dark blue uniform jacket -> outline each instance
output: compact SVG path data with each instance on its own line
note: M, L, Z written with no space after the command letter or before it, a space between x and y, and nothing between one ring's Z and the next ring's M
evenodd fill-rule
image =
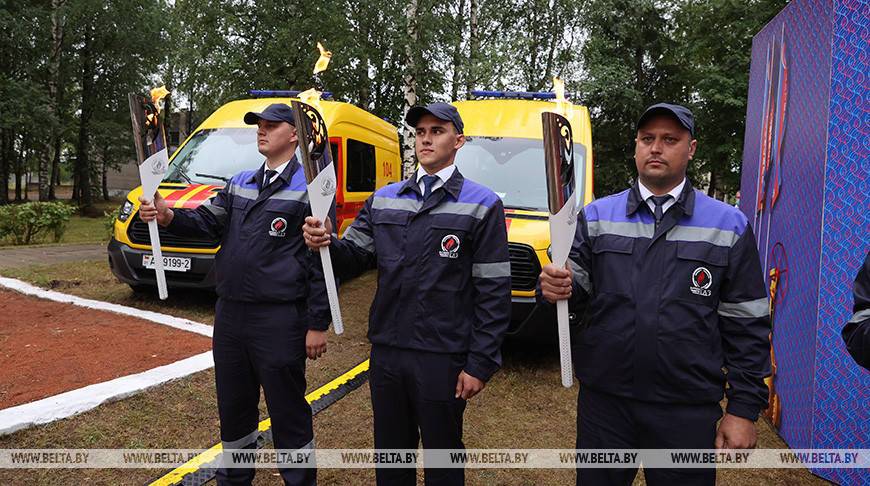
M570 260L574 276L572 310L584 316L582 329L574 338L575 371L583 386L638 400L677 403L705 403L721 401L727 380L728 413L753 420L767 406L768 390L763 380L770 372L769 347L769 306L755 240L743 213L692 188L687 180L684 190L657 228L648 205L641 199L638 187L593 202L581 212Z
M854 300L853 315L842 331L842 336L849 352L858 364L870 370L870 252L868 252L862 267L856 277L853 290Z
M355 275L369 268L378 268L378 288L370 312L368 337L372 343L439 353L468 353L465 372L482 380L488 380L501 365L500 345L509 323L510 305L510 266L503 206L500 198L487 188L464 178L457 169L443 187L435 190L424 203L415 178L383 187L369 198L341 240L333 239L331 253L337 272L342 272L342 277Z
M304 170L294 157L278 178L261 193L263 168L236 174L214 198L193 210L173 209L175 216L167 229L178 235L198 235L204 233L221 239L221 246L216 256L216 292L222 298L235 301L284 303L297 302L307 307L307 322L310 329L326 330L331 318L319 256L308 251L303 241L301 227L306 216L310 215Z

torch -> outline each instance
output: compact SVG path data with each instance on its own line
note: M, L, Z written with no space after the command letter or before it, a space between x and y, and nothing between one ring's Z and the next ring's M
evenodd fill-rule
M294 114L298 138L297 157L304 169L312 215L324 222L334 201L337 184L326 125L321 115L312 105L294 100L291 102ZM336 285L328 246L320 247L320 253L335 334L343 334L343 327Z
M162 99L169 93L163 86L151 90L150 97L131 93L128 95L134 140L143 196L148 197L153 197L168 168L168 151L166 143L161 105ZM156 220L148 221L148 225L152 251L152 257L151 261L156 274L159 298L164 301L168 296L167 286L158 228Z
M312 215L324 222L333 203L337 186L335 170L333 163L326 124L319 111L321 92L315 87L298 94L301 101L291 101L298 136L297 157L304 169ZM337 290L328 246L322 247L320 253L335 334L342 334L344 330L340 310ZM326 70L333 54L324 48L322 44L317 42L319 57L313 70L315 85L322 85L319 74Z
M567 118L554 112L543 112L542 118L548 200L552 261L556 266L565 267L574 238L577 220L578 201L582 201L576 193L577 182L575 178L574 144L572 128ZM559 300L556 304L562 383L564 387L571 387L573 383L568 304L567 300ZM557 93L559 100L557 107L563 113L567 111L564 107L565 103L560 84L556 78ZM585 184L582 180L579 186L582 193ZM585 154L581 158L581 164L585 165ZM579 174L585 174L585 170L580 170Z

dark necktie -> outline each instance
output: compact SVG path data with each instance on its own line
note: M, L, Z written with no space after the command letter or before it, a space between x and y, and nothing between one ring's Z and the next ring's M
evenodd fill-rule
M269 185L272 178L274 176L278 173L276 172L278 171L266 169L268 170L265 170L264 180L262 185L261 192L266 189Z
M650 196L655 206L654 213L656 225L657 225L662 221L663 213L662 206L673 196L667 195L661 196Z
M434 175L422 175L422 181L424 185L424 190L423 199L426 200L432 192L432 188L438 179L438 177Z

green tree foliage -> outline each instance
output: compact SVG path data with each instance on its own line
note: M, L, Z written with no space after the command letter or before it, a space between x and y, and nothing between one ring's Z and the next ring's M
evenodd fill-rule
M565 79L572 78L578 74L577 52L582 34L582 3L575 0L516 0L502 6L500 11L495 12L499 17L499 23L505 26L506 37L514 40L508 43L501 42L487 45L490 51L503 50L513 69L507 74L512 84L529 91L539 91L552 89L552 79L555 75Z
M24 198L21 185L28 172L57 184L58 160L72 173L78 202L85 209L99 192L106 170L133 159L126 94L165 84L173 91L172 105L194 110L194 125L225 102L246 97L249 89L306 89L317 86L401 126L404 95L410 78L419 103L467 97L472 89L551 90L553 75L566 80L572 101L589 106L592 114L597 195L603 195L624 188L635 176L632 158L635 120L644 107L656 101L684 102L693 108L698 119L699 151L691 170L692 180L709 183L711 194L736 192L745 113L751 37L785 4L785 0L468 0L416 0L415 16L409 16L411 1L288 0L105 0L0 0L0 60L5 68L0 83L0 203ZM316 80L311 76L319 41L333 53L331 67ZM416 40L408 35L411 20L415 23Z
M589 36L582 50L585 74L579 84L582 102L592 111L595 166L595 185L598 196L624 189L635 176L633 153L636 120L646 106L658 102L674 102L689 106L695 114L699 150L689 169L689 175L695 184L709 189L710 195L734 194L738 188L752 36L786 4L785 0L692 0L677 2L650 0L594 0L586 4L583 14Z
M580 101L590 108L593 125L593 152L595 167L595 189L598 196L625 189L636 174L633 158L635 123L644 107L657 101L685 102L685 94L680 92L679 74L667 61L669 53L679 49L672 37L673 25L666 5L653 0L594 0L586 5L583 12L589 35L582 49L585 76L579 84Z
M752 0L746 1L724 0L693 0L682 5L676 14L677 28L675 36L682 49L674 58L680 65L690 67L682 72L685 85L690 88L698 124L699 149L694 162L697 173L710 174L709 195L733 194L738 190L740 182L740 166L742 155L752 38L758 30L785 6L786 0Z
M347 22L341 35L322 39L335 54L330 69L323 75L325 87L340 93L360 106L395 121L399 118L402 102L402 74L404 63L402 50L397 48L405 42L405 23L396 21L403 16L401 3L381 0L371 2L344 2L347 13Z
M39 140L45 127L50 127L53 123L49 109L49 99L39 80L44 77L44 65L36 61L43 57L48 48L48 39L41 28L47 24L49 17L44 2L9 1L0 4L0 30L3 34L0 44L0 62L3 66L4 75L0 79L0 158L0 203L10 201L8 183L10 178L14 179L15 191L14 200L23 200L22 185L29 164L38 157L41 150Z
M75 74L79 81L75 95L79 102L78 122L73 169L76 198L85 212L89 211L97 183L104 164L94 147L118 144L125 132L100 133L99 128L107 126L120 127L130 118L124 100L128 91L142 91L147 84L148 76L154 73L165 56L166 47L162 16L166 5L148 0L77 0L70 2L69 25L70 46L74 54L72 60L78 68ZM125 138L130 138L128 131Z
M145 0L78 0L54 1L7 1L0 4L0 25L4 33L0 54L6 74L0 81L0 154L0 202L7 201L8 176L13 175L16 182L16 200L24 199L18 186L25 173L41 168L40 177L45 179L55 153L67 153L66 161L74 173L75 197L86 212L92 201L93 193L98 189L102 167L127 160L132 152L129 131L129 115L122 101L127 92L143 90L165 57L163 17L167 7L161 2ZM125 148L122 152L111 153L112 161L104 160L108 146ZM57 58L52 57L54 43L60 47ZM53 134L57 135L57 143L52 142Z

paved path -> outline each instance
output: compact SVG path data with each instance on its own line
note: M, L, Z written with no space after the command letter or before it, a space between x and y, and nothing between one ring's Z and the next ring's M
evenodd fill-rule
M94 243L59 245L20 248L16 247L8 247L0 248L0 270L7 268L72 261L93 260L105 260L107 256L106 243Z

